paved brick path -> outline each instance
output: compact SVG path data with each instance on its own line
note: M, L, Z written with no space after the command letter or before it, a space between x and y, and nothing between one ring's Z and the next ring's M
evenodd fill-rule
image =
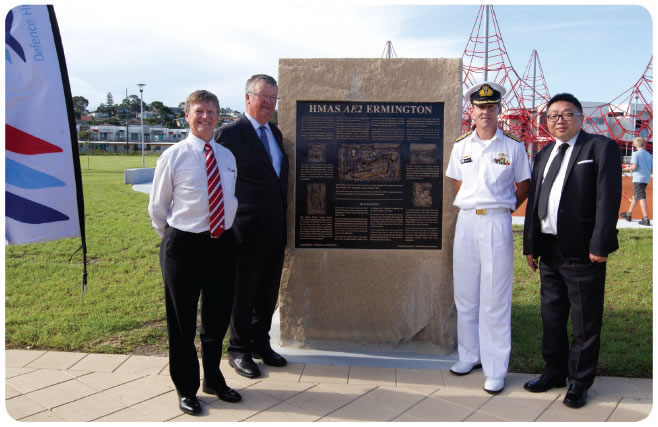
M638 421L647 417L652 407L652 379L599 377L590 391L587 406L576 410L565 407L562 403L564 388L534 395L523 390L522 384L534 376L526 374L508 374L505 391L493 397L482 390L483 378L481 371L462 377L457 377L444 370L389 368L292 363L283 368L260 367L264 376L253 381L240 377L223 361L221 366L230 386L240 391L244 400L236 404L225 403L212 396L199 392L203 412L200 418L182 414L177 407L177 396L168 374L168 359L163 357L95 354L24 350L6 350L6 410L13 419L25 421L303 421Z

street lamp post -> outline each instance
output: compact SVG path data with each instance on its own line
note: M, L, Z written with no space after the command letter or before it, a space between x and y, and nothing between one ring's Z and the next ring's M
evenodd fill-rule
M633 132L634 135L639 136L639 132L637 128L638 119L636 118L637 114L638 106L638 97L636 94L635 99L635 104L633 114L629 115L631 116L631 120L633 120L633 123L631 124ZM626 161L628 157L629 145L627 139L625 146L625 157L627 157L623 160ZM631 152L632 154L632 150L631 148Z
M144 155L144 136L143 113L143 89L145 85L145 84L141 83L136 85L138 86L140 93L140 113L141 135L141 140L142 162L142 168L146 167L145 166Z
M635 115L633 115L638 117L635 120L635 127L638 128L638 124L640 124L640 128L641 128L642 117L642 113L641 111L638 116L638 112L638 95L636 95L635 98ZM636 136L641 136L640 133L640 129L638 129L637 130Z

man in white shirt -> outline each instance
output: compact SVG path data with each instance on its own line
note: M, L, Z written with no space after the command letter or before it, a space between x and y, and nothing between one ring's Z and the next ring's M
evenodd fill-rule
M511 316L513 268L513 243L511 213L519 207L527 197L530 178L530 168L524 144L514 136L501 131L497 125L501 99L505 92L504 87L492 82L485 82L472 88L466 94L472 105L471 116L475 124L475 129L460 137L454 145L446 174L450 178L457 195L453 204L460 209L454 237L453 258L454 295L458 316L458 345L459 361L449 370L456 375L465 375L482 366L486 378L483 390L493 394L503 391L511 349Z
M225 148L214 142L213 133L218 122L219 102L215 94L202 90L191 94L185 102L185 116L191 130L187 138L165 151L158 160L153 181L148 211L155 231L163 238L160 248L160 262L164 281L169 348L170 375L179 395L179 407L183 412L193 415L201 414L201 408L196 396L200 383L199 365L194 340L196 333L197 305L201 295L201 324L200 333L202 360L204 372L203 391L228 402L239 402L242 396L227 386L219 367L223 339L228 328L234 291L235 265L235 239L232 227L237 207L235 188L237 170L234 156Z

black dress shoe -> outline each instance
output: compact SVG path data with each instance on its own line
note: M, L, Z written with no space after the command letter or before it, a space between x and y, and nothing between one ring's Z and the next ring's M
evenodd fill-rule
M277 367L281 367L286 365L287 361L284 357L272 350L261 352L252 352L253 357L261 360L267 365Z
M565 396L563 403L567 406L573 408L580 408L586 404L587 393L587 389L581 385L575 384L571 384L568 391Z
M198 400L195 396L189 397L179 396L179 407L182 412L192 415L198 415L202 412L200 404Z
M229 359L229 365L234 368L237 373L242 376L253 379L253 378L257 378L261 375L260 371L258 367L251 357L245 357L238 359Z
M547 391L552 388L557 388L564 387L566 383L565 379L560 377L550 376L544 374L539 377L525 383L524 386L525 389L531 392L538 393Z
M241 401L242 399L240 394L234 390L225 385L217 387L211 387L204 382L202 388L203 392L217 396L220 400L231 403L235 403Z

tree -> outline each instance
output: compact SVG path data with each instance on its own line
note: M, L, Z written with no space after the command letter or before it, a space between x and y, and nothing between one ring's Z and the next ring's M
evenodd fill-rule
M76 119L80 119L84 115L88 114L87 108L90 102L85 98L81 96L73 96L72 100L73 102L74 112Z
M79 141L89 141L91 138L91 132L87 130L82 131L78 132L77 136Z
M147 105L150 110L157 110L163 107L165 105L160 101L154 101Z
M105 107L109 117L113 117L116 113L116 108L114 103L113 96L111 92L108 92L106 99Z
M173 117L173 113L170 108L166 106L160 101L154 101L148 106L150 111L154 111L157 112L163 122L168 119L168 118Z
M102 103L97 107L96 111L97 113L99 112L108 114L108 118L109 116L109 110L107 106L103 103Z
M140 111L140 104L142 104L141 100L139 96L133 94L128 96L128 97L123 99L122 104L121 103L122 108L132 113L133 118L134 116L135 118ZM148 110L148 105L144 102L143 105L144 110Z

